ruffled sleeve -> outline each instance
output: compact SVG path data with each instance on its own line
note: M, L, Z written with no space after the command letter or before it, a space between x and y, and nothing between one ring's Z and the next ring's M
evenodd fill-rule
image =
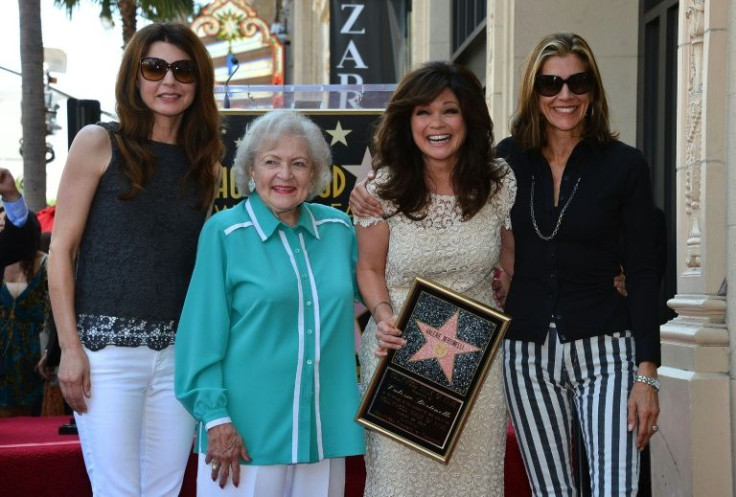
M496 164L498 168L502 171L503 177L499 189L494 195L494 200L499 210L500 216L503 220L503 227L511 231L512 227L510 213L515 201L517 192L517 185L514 173L508 164L502 159L497 159Z

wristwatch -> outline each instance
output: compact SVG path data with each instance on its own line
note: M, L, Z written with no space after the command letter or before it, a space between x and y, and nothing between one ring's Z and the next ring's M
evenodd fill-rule
M660 389L660 381L657 379L643 375L635 374L634 377L634 381L644 383L652 387L657 393Z

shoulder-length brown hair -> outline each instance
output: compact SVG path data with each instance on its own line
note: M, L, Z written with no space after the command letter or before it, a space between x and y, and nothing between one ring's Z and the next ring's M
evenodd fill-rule
M595 57L588 43L577 34L564 32L549 35L542 39L529 54L526 59L520 89L518 108L511 121L511 133L521 146L528 148L540 148L546 144L546 122L539 108L539 96L535 89L535 79L547 59L554 56L563 57L570 55L576 55L592 74L594 79L594 87L591 93L591 101L586 118L586 123L582 138L592 139L603 146L619 136L611 131L609 121L609 110L600 72Z
M148 148L147 143L151 138L154 122L154 115L141 98L137 86L141 58L145 56L152 44L159 41L170 43L182 50L194 61L197 69L196 88L194 100L184 113L177 137L177 144L183 147L191 165L183 181L193 180L197 186L200 208L206 208L213 198L218 172L214 166L224 154L224 146L219 133L220 119L214 96L214 70L211 57L196 34L184 24L172 23L156 23L144 27L135 33L125 50L116 81L116 109L120 125L117 140L122 158L122 172L129 182L130 190L120 195L122 199L131 199L137 195L151 178L155 167L156 158Z
M493 125L488 110L482 85L476 76L464 67L446 62L434 61L425 64L407 74L398 85L381 120L373 141L373 165L376 170L385 167L389 169L388 181L379 187L381 197L395 203L399 212L414 220L424 218L423 211L430 201L430 192L425 181L424 163L421 152L412 138L411 118L416 106L429 104L448 87L458 99L467 130L465 142L460 146L458 161L452 172L453 187L464 219L469 219L483 207L500 184L502 173L494 164L495 152L493 145Z

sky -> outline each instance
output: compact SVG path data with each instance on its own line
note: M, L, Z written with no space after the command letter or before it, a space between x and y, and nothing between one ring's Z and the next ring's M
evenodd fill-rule
M70 19L65 9L55 6L53 0L41 0L42 29L44 47L62 50L66 55L66 68L64 72L50 72L58 80L54 87L78 99L94 99L100 101L103 112L114 113L114 86L122 51L122 34L119 21L113 26L104 26L99 17L99 6L89 0L82 0ZM15 176L22 175L23 164L18 149L22 131L20 122L21 78L7 71L21 72L18 4L18 0L6 0L3 4L3 14L7 20L0 31L0 88L0 167L9 168ZM66 123L66 97L57 96L57 102L61 105L56 120L63 128L47 138L47 142L54 148L55 159L47 165L47 199L51 200L55 198L68 147ZM139 19L139 28L146 22Z

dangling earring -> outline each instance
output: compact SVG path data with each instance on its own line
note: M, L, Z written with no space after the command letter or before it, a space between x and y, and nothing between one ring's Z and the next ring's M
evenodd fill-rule
M254 192L256 188L256 184L254 179L255 178L251 177L248 182L247 187L248 185L249 192Z

